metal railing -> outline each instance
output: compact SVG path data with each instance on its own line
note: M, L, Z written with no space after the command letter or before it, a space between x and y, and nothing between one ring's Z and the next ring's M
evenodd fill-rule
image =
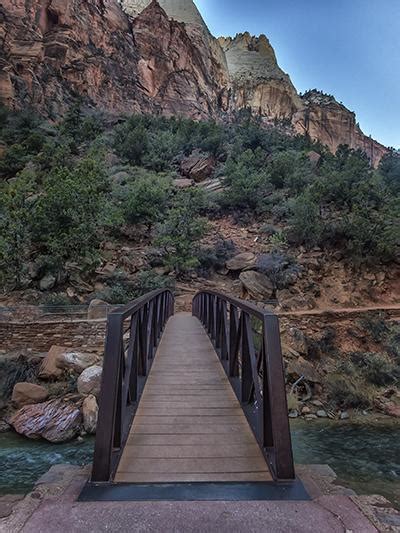
M105 349L99 407L99 411L92 476L92 482L108 482L112 480L125 444L157 347L167 320L174 313L174 298L170 290L157 290L146 295L128 305L112 312L108 316Z
M295 476L287 407L284 372L280 338L279 321L277 316L252 304L211 291L202 291L193 298L192 312L202 323L210 338L218 354L260 447L276 480L293 480Z

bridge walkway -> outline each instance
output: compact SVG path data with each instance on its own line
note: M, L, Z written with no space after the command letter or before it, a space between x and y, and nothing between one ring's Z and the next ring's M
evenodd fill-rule
M203 482L241 482L272 481L270 471L210 340L199 320L188 313L178 313L169 319L162 337L133 422L114 480L121 483Z

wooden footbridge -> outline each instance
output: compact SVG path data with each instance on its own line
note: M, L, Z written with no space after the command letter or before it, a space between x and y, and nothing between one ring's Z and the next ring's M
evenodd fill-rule
M193 313L174 313L174 298L169 290L159 290L109 314L92 477L81 493L80 500L175 500L308 499L303 486L295 477L288 419L278 319L275 315L248 303L213 292L200 292L193 300Z

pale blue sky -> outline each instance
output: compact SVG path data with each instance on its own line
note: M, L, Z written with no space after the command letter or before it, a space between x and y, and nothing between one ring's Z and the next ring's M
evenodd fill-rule
M332 94L356 114L364 133L389 146L400 147L400 0L247 0L194 0L214 36L225 35L234 35L239 32L248 31L253 34L265 33L274 47L281 67L289 73L297 89L302 92L311 88L317 88Z

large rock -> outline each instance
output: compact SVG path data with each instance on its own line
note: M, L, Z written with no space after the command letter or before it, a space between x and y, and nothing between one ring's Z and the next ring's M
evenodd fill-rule
M244 288L250 297L258 301L264 301L269 299L272 297L274 288L272 283L265 275L255 271L246 271L241 273L239 278Z
M16 432L29 438L34 439L42 438L55 443L68 441L78 434L80 431L82 419L80 409L74 402L61 399L57 399L33 405L26 405L16 412L9 421Z
M65 352L66 348L54 345L50 349L48 353L44 359L39 369L38 377L41 379L50 380L56 380L62 375L63 371L58 365L58 361L64 352Z
M56 285L56 281L57 281L55 276L51 274L47 274L41 279L39 283L39 287L41 291L46 291L52 289Z
M78 379L77 384L78 392L83 395L93 395L97 397L99 396L101 384L102 367L95 365L85 369L81 374Z
M89 434L96 434L96 429L98 417L98 406L96 398L94 395L89 395L84 399L82 407L83 420L84 430Z
M311 363L306 360L302 357L298 357L297 359L291 360L288 366L287 370L287 374L296 380L302 376L308 381L314 383L321 383L322 379L320 374Z
M193 180L198 183L203 181L210 177L214 170L215 166L215 159L213 156L203 153L198 150L194 150L191 155L183 159L181 163L180 169L182 174L189 179Z
M72 370L78 373L80 373L87 368L96 364L99 360L98 356L92 353L84 353L76 351L70 349L66 349L62 352L59 352L57 356L56 363L59 368L68 370Z
M241 271L248 268L252 268L255 266L256 258L255 254L251 252L245 252L239 254L227 261L226 268L231 271Z
M50 380L56 380L61 377L65 370L71 370L75 372L80 373L87 368L96 364L99 360L98 356L92 353L86 353L77 351L70 348L55 345L50 348L39 369L38 377L41 379Z
M45 401L48 396L48 391L42 386L36 384L24 382L20 382L15 384L12 394L12 402L18 407L22 407L23 405L40 403Z
M108 303L100 299L92 299L89 305L88 312L88 319L90 320L101 319L106 318L108 313L109 305Z

